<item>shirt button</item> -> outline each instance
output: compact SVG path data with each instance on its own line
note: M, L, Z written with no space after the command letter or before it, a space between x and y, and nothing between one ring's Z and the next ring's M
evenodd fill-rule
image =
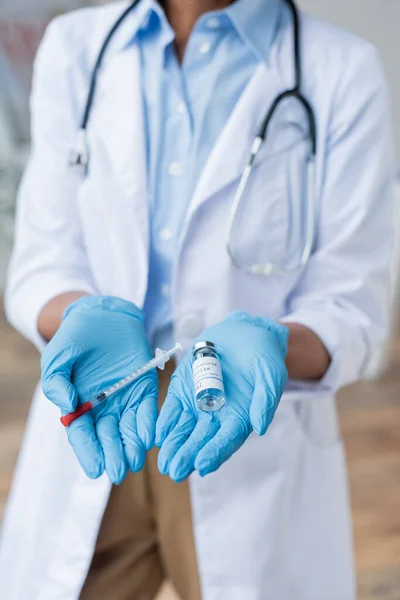
M171 162L168 168L168 172L170 175L177 176L181 175L182 170L181 165L179 162Z
M206 23L209 28L213 28L213 29L218 27L220 23L220 22L218 18L209 18Z
M159 232L159 236L162 241L167 241L171 239L173 234L171 230L167 228L164 228Z
M170 294L170 286L167 284L163 284L161 287L161 293L163 297L168 297Z
M187 113L186 112L186 106L184 102L182 102L177 105L177 111L181 114Z
M204 42L200 47L199 49L201 54L206 54L210 51L211 47L211 44L208 42Z

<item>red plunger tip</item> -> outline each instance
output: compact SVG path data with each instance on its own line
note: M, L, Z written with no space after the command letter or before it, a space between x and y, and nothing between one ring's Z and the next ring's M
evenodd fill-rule
M68 414L67 414L60 418L61 423L66 427L68 426L74 421L84 414L92 409L93 407L92 403L89 401L87 402L86 402L80 406L74 411Z

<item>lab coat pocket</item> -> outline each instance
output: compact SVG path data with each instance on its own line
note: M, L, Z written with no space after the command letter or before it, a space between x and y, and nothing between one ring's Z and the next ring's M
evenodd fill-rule
M317 449L328 449L336 445L341 443L336 404L334 396L327 394L323 394L320 396L313 396L307 399L292 400L288 403L293 421L294 426L303 440L306 444Z
M308 183L307 176L307 161L310 151L310 143L300 128L293 126L285 144L268 146L269 142L265 141L265 151L262 147L253 167L233 224L231 240L231 248L239 263L246 266L272 263L279 268L289 269L298 265L305 243L305 224L306 220Z

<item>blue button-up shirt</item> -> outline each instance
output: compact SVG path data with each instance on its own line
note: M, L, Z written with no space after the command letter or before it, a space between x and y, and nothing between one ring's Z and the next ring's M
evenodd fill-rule
M204 15L197 21L189 39L182 64L178 62L174 46L174 33L160 5L154 0L142 0L139 6L139 27L136 33L142 62L142 82L144 113L146 121L149 204L151 224L150 273L144 310L149 338L153 346L168 347L172 344L172 316L170 295L173 263L176 254L179 235L189 203L212 148L260 61L266 61L279 24L281 0L237 0L223 10L210 12Z

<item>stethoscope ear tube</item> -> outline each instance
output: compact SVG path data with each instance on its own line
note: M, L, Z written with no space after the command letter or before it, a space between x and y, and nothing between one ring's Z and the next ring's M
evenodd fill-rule
M88 124L96 90L98 72L102 64L103 59L107 49L115 34L123 22L132 10L133 10L140 0L134 0L123 12L112 26L105 39L101 47L92 72L88 95L82 120L81 126L81 130L86 130Z
M227 243L226 249L234 266L251 274L267 276L274 274L284 274L293 273L304 267L310 258L313 247L315 232L315 217L316 209L315 186L315 163L317 140L316 121L313 109L308 101L301 92L300 27L298 12L293 0L286 0L292 12L294 33L294 49L295 83L293 88L284 91L277 96L266 114L252 148L250 157L245 167L231 207L228 224ZM232 243L233 231L239 207L245 192L251 173L256 156L262 144L267 138L269 124L278 108L283 102L292 97L301 103L307 115L311 145L311 153L307 163L307 194L306 239L299 263L293 267L285 269L271 263L247 265L242 264L234 252Z
M304 267L308 262L312 253L315 235L316 215L316 157L313 152L307 162L307 207L306 230L306 239L300 263L300 267Z
M97 84L99 70L102 64L103 59L107 49L114 35L130 12L133 10L140 0L134 0L122 13L113 25L105 38L98 55L91 75L88 93L80 127L77 135L76 146L71 152L69 158L69 167L82 166L87 172L89 161L89 149L87 141L87 129L93 105Z
M238 268L242 268L233 250L232 244L233 230L236 219L237 211L245 192L255 159L262 144L263 140L259 135L254 140L252 147L250 156L241 176L238 187L231 206L229 216L228 223L227 242L226 249L230 257L233 264Z
M246 265L240 262L232 247L233 230L236 220L237 212L244 194L251 173L253 162L249 160L242 175L231 209L229 217L226 249L234 266L239 269L254 275L270 276L274 274L282 275L296 273L306 266L310 258L313 248L315 236L316 206L316 187L315 182L316 172L315 161L316 159L315 154L311 153L307 161L307 190L306 221L306 237L302 253L299 262L292 267L284 268L269 262L262 264L258 264Z

